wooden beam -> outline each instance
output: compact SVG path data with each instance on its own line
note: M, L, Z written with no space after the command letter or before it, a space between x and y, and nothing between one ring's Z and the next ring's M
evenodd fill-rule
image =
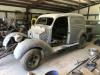
M29 0L29 2L26 0L19 0L15 1L9 0L10 1L6 0L2 0L4 1L0 1L0 4L3 5L13 6L18 7L22 7L27 8L27 7L39 9L47 10L56 11L63 12L67 12L68 10L68 12L72 10L74 10L78 7L77 6L69 5L71 6L67 5L69 6L66 5L66 6L61 5L63 6L59 5L61 3L59 2L56 4L58 5L46 3L45 0L40 0L42 1L38 0L40 1L33 1ZM26 2L25 3L25 1L26 1ZM27 4L27 2L28 2L28 3Z
M90 6L90 7L95 5L100 4L100 2L97 2L97 3L92 3L92 4L84 6L79 8L82 9ZM72 12L73 10L69 12ZM76 10L78 10L77 8ZM75 11L75 10L74 11Z
M10 3L0 2L0 5L12 6L17 7L22 7L26 8L28 6L26 5L18 4Z
M26 2L27 1L17 0L1 0L4 2L10 2L17 3L21 4L19 3L26 4L32 4L32 3L28 1Z
M31 1L33 0L18 0L16 1L20 1L32 3L37 2L37 0L35 1L36 0Z
M43 1L48 4L57 5L65 7L70 7L73 8L71 7L76 8L79 6L75 5L72 5L64 3L58 2L56 2L52 1L54 2L48 1Z
M8 0L10 1L6 0L2 0L1 2L0 0L0 4L1 3L5 4L3 3L7 4L11 4L24 6L32 4L33 3L29 3L21 1L20 2L18 1L12 1Z
M33 7L31 4L32 8L33 8L41 9L46 10L44 9L54 11L66 12L70 10L73 10L75 8L67 7L60 6L58 5L48 4L44 2L45 3L37 4L33 4Z
M74 6L78 6L78 3L71 2L67 0L62 0L64 1L58 0L45 0L48 1L61 4L65 4L70 6L70 5Z

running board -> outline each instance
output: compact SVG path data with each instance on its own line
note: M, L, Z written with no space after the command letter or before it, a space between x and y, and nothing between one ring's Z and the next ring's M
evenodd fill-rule
M73 43L75 44L65 45L64 45L53 47L53 52L56 52L62 49L67 48L73 46L78 45L78 43Z

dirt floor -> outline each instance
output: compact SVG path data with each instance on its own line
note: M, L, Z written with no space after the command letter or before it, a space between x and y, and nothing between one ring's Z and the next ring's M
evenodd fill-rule
M74 48L68 49L58 52L54 54L47 60L36 69L31 72L33 72L37 75L45 75L46 72L53 70L55 70L59 72L59 75L66 75L69 71L75 67L75 63L78 61L84 60L84 59L88 57L88 49L91 48L98 48L96 49L100 50L100 46L97 46L91 43L87 43L87 47L86 47L83 49L78 49ZM27 71L25 71L23 67L20 63L19 61L14 59L13 55L10 55L0 60L0 75L27 75Z

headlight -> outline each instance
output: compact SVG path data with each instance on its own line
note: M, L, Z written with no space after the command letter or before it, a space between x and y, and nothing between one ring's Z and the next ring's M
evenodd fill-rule
M33 38L33 35L32 30L29 30L28 32L28 36L29 38Z
M40 39L39 36L39 34L32 32L28 32L28 37L34 39Z

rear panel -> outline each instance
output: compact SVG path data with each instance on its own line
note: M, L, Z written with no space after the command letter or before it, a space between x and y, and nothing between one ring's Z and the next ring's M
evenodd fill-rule
M81 31L85 31L85 22L84 17L78 16L73 16L71 17L70 18L70 23L69 21L70 27L70 39L69 44L77 43L78 42L78 38Z

